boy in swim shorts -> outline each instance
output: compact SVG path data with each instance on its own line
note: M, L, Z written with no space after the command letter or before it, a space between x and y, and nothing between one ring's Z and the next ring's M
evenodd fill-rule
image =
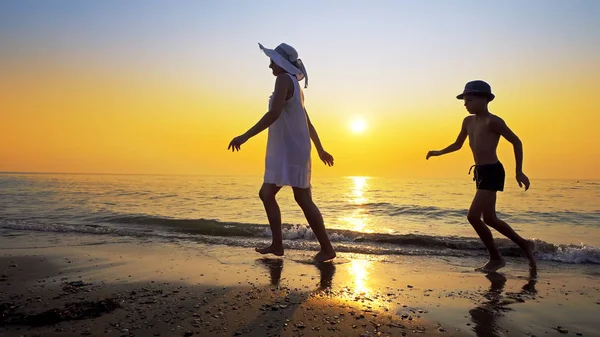
M497 192L504 189L505 172L502 164L497 157L497 146L501 136L513 144L516 162L516 179L520 187L529 188L530 184L528 177L522 172L523 151L521 141L512 131L501 118L490 113L488 105L495 97L489 84L480 80L476 80L467 83L462 93L458 95L457 99L464 100L464 104L470 115L463 120L461 130L455 142L441 151L429 151L426 157L439 156L459 150L468 136L475 163L472 167L477 190L467 215L468 219L489 252L490 258L489 262L476 270L487 272L495 272L504 266L505 262L496 246L491 232L488 226L493 228L518 245L524 252L529 261L530 269L536 270L536 261L533 253L534 249L534 243L521 237L505 222L497 217L495 208L496 204Z

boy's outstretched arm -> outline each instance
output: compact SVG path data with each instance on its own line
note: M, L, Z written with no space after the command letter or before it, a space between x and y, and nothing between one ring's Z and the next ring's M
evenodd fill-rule
M503 137L513 145L515 157L516 165L516 179L520 187L525 187L525 191L529 189L530 183L528 177L524 174L522 169L523 165L523 148L521 140L518 137L507 125L500 117L496 118L491 125L493 131Z
M460 132L455 142L442 150L438 151L430 151L427 153L426 160L433 156L440 156L449 153L454 152L461 149L467 137L467 117L463 121Z
M307 119L309 129L310 137L314 144L317 150L318 154L320 158L325 164L329 166L333 166L334 162L333 156L326 152L323 147L320 140L316 129L311 122L306 110L305 108L305 112Z

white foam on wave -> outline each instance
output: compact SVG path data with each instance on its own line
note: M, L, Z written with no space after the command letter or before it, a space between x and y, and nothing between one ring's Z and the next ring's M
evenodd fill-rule
M591 246L581 245L579 246L556 246L555 251L549 252L537 252L537 255L540 260L554 261L559 262L573 264L580 264L587 263L600 264L600 248Z
M314 240L315 238L314 233L310 227L305 225L294 225L287 227L283 227L282 232L284 240ZM336 242L348 242L352 240L345 237L344 235L334 232L329 235L331 241ZM261 236L266 237L271 237L271 230L267 226L263 231Z

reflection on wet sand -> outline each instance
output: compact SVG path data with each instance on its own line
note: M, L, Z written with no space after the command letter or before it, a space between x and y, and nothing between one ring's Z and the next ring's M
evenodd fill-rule
M503 295L503 291L507 280L505 276L499 273L490 273L485 276L491 283L490 287L483 295L486 300L476 307L470 310L471 319L474 325L473 330L478 337L498 337L503 336L507 331L498 324L498 320L503 316L502 312L513 310L508 305L519 302L525 302L524 297L532 298L537 292L535 288L537 281L537 274L533 270L529 276L528 281L521 289L520 293L507 293Z
M269 270L270 284L275 287L278 287L280 284L284 263L284 259L270 258L262 258L257 260L260 263L266 267ZM328 262L322 263L316 263L315 265L318 269L320 273L320 279L319 286L316 290L322 291L330 289L332 287L333 279L336 269L335 264Z
M352 260L349 269L351 277L352 276L354 285L353 290L349 295L354 298L361 297L368 297L373 292L369 283L370 273L372 262L367 260Z
M281 280L281 276L283 268L283 260L274 258L263 258L257 260L268 269L270 278L270 282L272 286L278 287Z
M389 288L387 293L382 293L373 282L374 265L373 261L358 259L353 259L345 264L338 281L334 283L334 277L336 273L336 264L330 262L318 264L311 264L319 270L319 282L313 286L307 285L306 290L296 294L293 301L286 302L286 298L282 301L276 300L279 306L291 309L296 307L302 303L313 305L315 300L324 300L333 305L356 311L352 314L359 318L371 315L378 310L385 311L393 310L394 303L399 305L400 300L404 301L422 291L426 298L433 290L427 289L412 290L413 286L408 286L405 294L400 289L399 294ZM506 322L502 321L505 312L513 310L514 303L521 303L535 298L537 292L536 288L537 278L536 273L531 273L519 291L515 292L505 291L507 279L502 273L491 273L484 276L490 283L490 287L482 292L483 298L475 308L469 310L472 330L477 337L498 337L507 335ZM285 259L269 258L264 258L256 260L267 269L271 286L281 289L289 289L281 285L282 273L285 263ZM416 323L428 311L408 308L403 304L404 309L397 311L395 317L403 322L411 322ZM292 298L291 293L286 296Z
M335 263L327 262L317 264L317 268L319 269L320 273L320 286L318 290L322 291L331 289L333 281L333 278L335 274L336 270Z

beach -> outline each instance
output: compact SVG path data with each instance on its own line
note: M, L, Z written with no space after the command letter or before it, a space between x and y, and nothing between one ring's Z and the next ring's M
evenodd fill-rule
M489 276L473 270L487 262L487 252L465 219L466 207L472 197L473 187L469 180L399 180L371 177L345 177L316 180L313 187L315 201L322 211L329 234L338 256L332 263L316 264L311 261L319 246L289 190L283 190L278 196L284 222L285 257L264 256L254 252L254 247L269 244L271 235L256 190L261 177L31 174L0 174L0 336L455 336L600 336L596 317L600 306L600 238L597 225L600 218L594 197L600 194L598 181L537 181L533 189L525 193L510 185L499 201L499 214L524 236L535 241L539 272L531 275L525 258L515 245L493 233L508 266Z
M0 302L2 313L1 336L373 336L535 336L572 335L597 336L599 332L596 319L600 304L600 273L593 267L570 270L554 263L541 263L539 275L529 275L524 259L509 258L507 267L500 274L486 275L474 272L471 263L484 263L483 259L406 256L396 259L342 253L335 262L316 265L311 262L309 252L289 251L284 258L264 257L246 248L191 243L151 242L136 239L113 242L79 234L31 233L22 236L2 237L0 253Z

